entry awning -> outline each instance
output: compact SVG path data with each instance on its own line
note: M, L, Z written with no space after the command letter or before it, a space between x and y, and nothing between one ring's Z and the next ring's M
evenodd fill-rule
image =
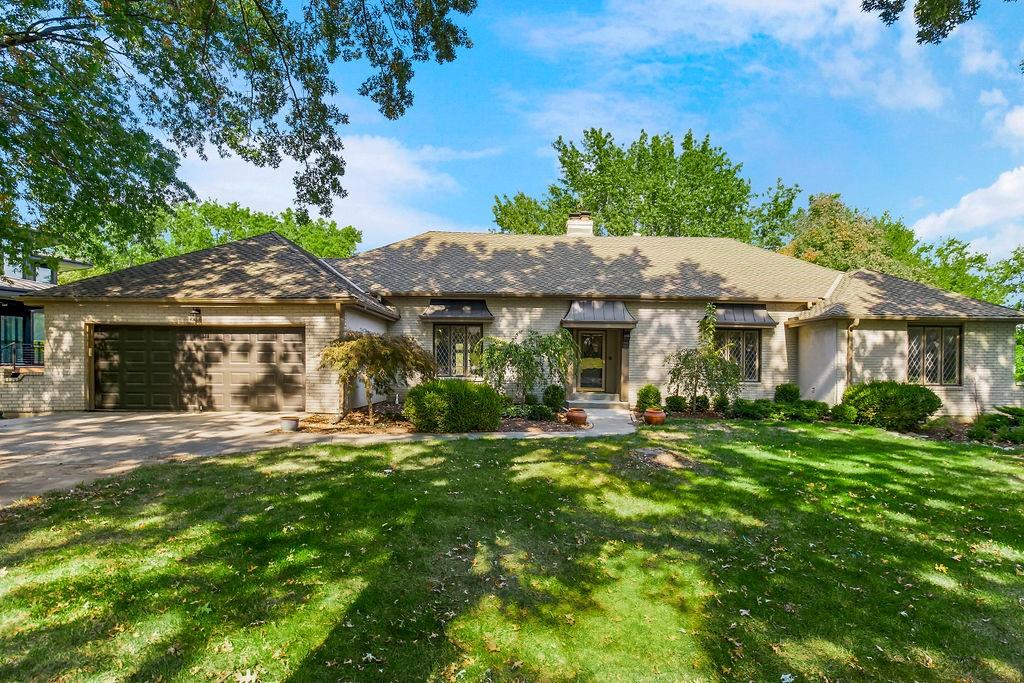
M458 322L491 322L494 318L484 300L431 299L430 304L420 316L421 320L437 322L453 321Z
M588 300L573 300L567 313L561 322L564 327L621 328L632 328L636 326L637 321L628 310L624 302L620 301Z
M778 324L768 313L764 305L750 304L716 304L716 321L718 327L765 328L773 328Z

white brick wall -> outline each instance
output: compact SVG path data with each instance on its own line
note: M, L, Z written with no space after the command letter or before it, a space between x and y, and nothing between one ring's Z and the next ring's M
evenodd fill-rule
M942 414L971 417L996 405L1024 405L1024 388L1014 381L1014 336L1015 324L1011 322L967 322L963 326L963 384L956 386L930 386L943 402ZM868 321L861 323L852 333L854 356L852 380L856 382L885 379L907 381L907 321ZM842 356L845 364L845 345ZM845 337L845 328L841 334Z
M23 379L16 383L8 379L0 379L0 411L28 413L82 410L86 408L86 383L92 379L86 377L86 324L187 324L191 305L138 303L106 304L102 303L61 303L45 305L47 334L45 356L46 364L42 376ZM340 334L340 318L334 305L275 304L253 306L201 305L203 325L294 325L305 329L306 371L306 411L331 412L337 410L338 398L337 382L333 373L319 369L319 353L324 346Z
M681 348L694 348L697 342L699 320L704 316L705 303L701 302L657 302L641 301L626 304L639 322L631 335L629 362L630 402L635 402L638 389L649 382L658 386L664 396L668 394L666 356ZM772 398L776 385L797 381L796 365L798 338L796 330L784 327L784 321L800 312L796 307L769 307L769 313L778 324L775 328L762 330L761 382L742 383L741 395L746 398Z

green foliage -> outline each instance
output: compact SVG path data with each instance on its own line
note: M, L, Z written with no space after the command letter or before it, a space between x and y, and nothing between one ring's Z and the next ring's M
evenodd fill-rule
M218 153L264 168L294 161L296 204L330 214L333 198L344 194L340 179L345 170L340 129L349 119L336 105L342 98L335 80L338 62L363 61L371 73L357 89L391 119L402 115L413 101L409 86L416 62L455 60L457 48L470 46L468 35L449 15L471 13L476 0L414 3L353 0L287 2L270 0L237 3L80 0L35 0L0 4L0 98L4 112L0 132L0 243L12 260L41 247L71 248L96 236L114 249L157 235L153 214L192 195L177 177L179 155Z
M777 402L772 404L772 417L776 419L804 422L814 422L822 420L829 412L829 406L821 401L803 400L784 402Z
M561 410L565 403L566 399L566 390L564 384L550 384L545 389L543 393L543 403L555 413Z
M760 196L752 190L750 182L741 176L742 165L732 161L722 148L713 147L708 136L700 140L689 130L678 145L671 134L650 136L642 130L638 139L627 146L616 144L611 134L594 128L584 131L580 145L560 137L552 144L559 158L560 176L540 200L521 193L496 197L493 209L495 220L502 232L525 234L564 234L567 217L573 211L584 209L593 213L596 232L609 235L666 235L727 236L777 249L790 229L793 206L799 188L786 186L780 181Z
M637 393L636 410L642 412L649 408L661 409L662 398L660 390L654 384L647 384L640 388Z
M405 399L404 414L419 432L434 432L457 433L475 431L493 431L499 427L502 413L506 406L500 394L489 386L459 379L437 379L417 385L410 390Z
M897 431L908 431L919 426L942 406L941 401L933 391L926 386L890 381L878 381L849 386L844 393L843 402L856 408L858 422Z
M969 437L980 441L1007 442L1018 444L1024 442L1024 408L1009 406L996 406L996 413L981 414L966 432Z
M473 351L477 358L485 382L499 391L510 385L512 399L525 402L542 380L565 385L574 366L580 362L579 349L568 330L561 329L545 335L530 330L520 342L518 337L509 340L493 337L487 337L478 342Z
M698 394L705 392L714 396L725 396L728 401L740 396L741 371L738 365L726 357L723 348L719 347L716 341L716 331L717 325L714 305L709 303L705 306L705 315L700 322L698 329L698 342L695 348L681 349L668 355L664 363L669 366L668 384L673 393L681 393L688 398L689 405L694 406Z
M730 415L742 419L757 419L755 420L767 419L772 416L774 407L772 402L767 399L759 399L753 400L737 398L733 403L730 409Z
M665 398L665 402L666 410L675 413L682 413L687 411L688 407L686 399L684 397L677 395L671 395Z
M852 405L845 403L839 403L832 407L830 411L830 416L833 421L844 423L852 424L857 421L858 413L857 409Z
M339 228L335 222L327 219L303 220L291 208L277 215L250 210L235 203L225 205L210 201L184 203L156 215L157 236L147 241L134 241L127 245L114 246L95 239L78 246L73 255L88 259L96 266L92 269L61 273L62 282L75 280L193 251L268 232L275 231L318 257L344 258L353 255L361 238L361 232L352 226Z
M696 395L690 403L693 408L693 411L697 413L705 413L709 412L711 405L711 401L709 397L705 395Z
M774 394L774 398L776 402L787 403L795 402L800 400L800 389L798 385L790 383L787 383L776 386Z
M346 332L344 336L331 342L322 350L320 368L330 370L338 374L340 403L342 415L347 411L346 393L350 383L357 380L362 381L370 424L374 423L373 394L388 394L397 383L413 378L432 378L437 370L433 355L422 348L412 337L400 335L378 334L367 332Z
M555 419L555 411L543 404L534 403L530 404L516 404L508 405L503 412L505 416L511 418L524 419L538 421L551 421Z
M729 410L730 406L730 400L728 396L723 394L715 395L712 405L714 412L722 414L726 414Z

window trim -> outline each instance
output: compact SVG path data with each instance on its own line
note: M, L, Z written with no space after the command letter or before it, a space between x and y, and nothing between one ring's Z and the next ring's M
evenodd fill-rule
M743 344L743 340L747 333L752 333L756 334L757 342L757 374L756 379L751 379L741 376L741 383L753 385L762 383L763 365L763 330L759 328L747 327L721 327L716 330L716 337L719 335L725 335L731 332L735 332L740 334L740 343ZM724 348L728 342L721 344L721 348ZM739 363L742 374L743 363Z
M962 324L958 325L940 324L925 324L907 325L906 355L906 382L923 386L946 387L962 387L964 371L964 328ZM939 356L938 382L929 382L925 380L925 367L923 346L928 330L938 330L939 345L938 358ZM944 371L943 362L945 351L945 331L954 328L957 332L957 382L943 382ZM916 329L920 331L921 347L920 371L916 379L910 375L911 331Z
M483 339L484 333L483 324L470 322L456 323L449 323L434 323L432 326L432 351L436 363L438 359L438 345L437 340L438 328L466 328L468 333L469 328L477 328L479 331L479 338ZM444 374L439 362L438 365L438 377L447 378L472 379L476 379L480 378L479 369L472 367L471 356L471 349L466 349L465 357L463 367L465 374Z

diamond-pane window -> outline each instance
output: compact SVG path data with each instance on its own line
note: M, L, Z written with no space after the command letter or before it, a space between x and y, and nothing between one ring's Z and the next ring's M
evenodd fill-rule
M961 353L961 327L935 327L909 326L908 331L908 354L907 359L908 381L917 383L939 385L957 385L961 383L962 358Z
M756 329L719 329L716 334L716 343L721 350L724 356L739 366L742 381L749 382L760 382L760 331Z
M434 325L434 352L440 376L453 377L462 377L473 376L477 375L477 368L473 365L472 352L476 344L482 337L482 325Z

